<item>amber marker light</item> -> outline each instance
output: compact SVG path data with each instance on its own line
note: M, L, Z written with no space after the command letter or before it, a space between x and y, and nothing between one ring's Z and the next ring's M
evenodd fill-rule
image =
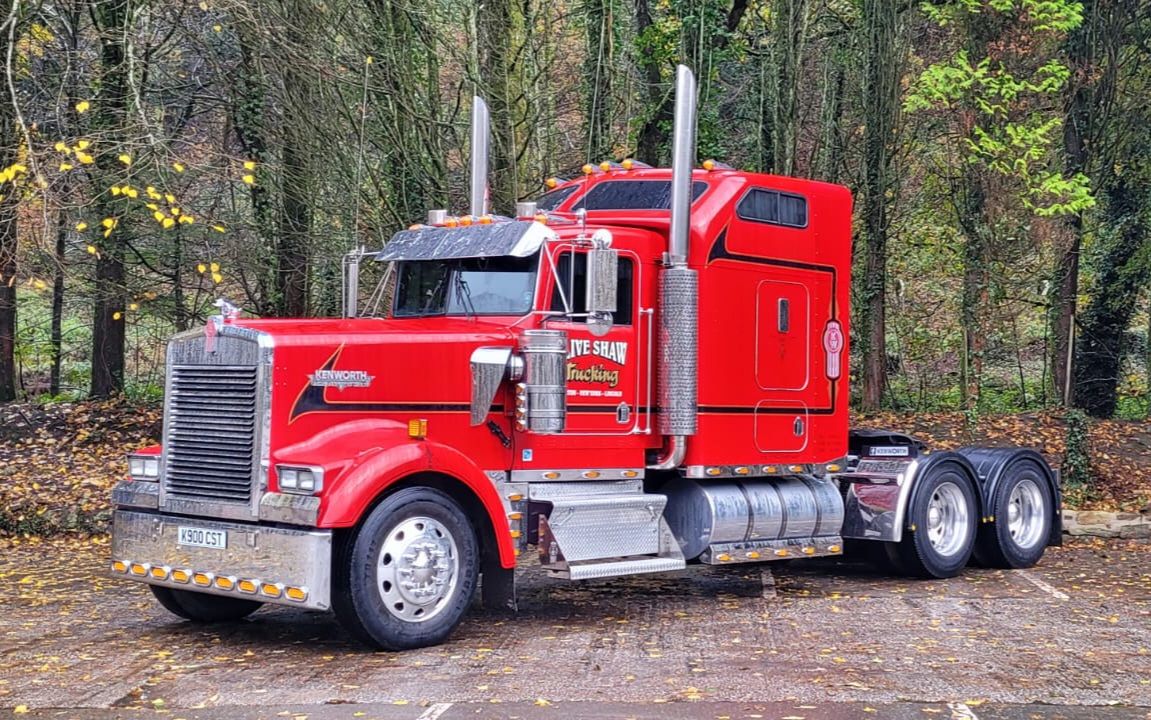
M473 222L473 217L470 215L464 215L459 218L459 225L462 227L470 226Z
M834 464L828 464L826 467L827 472L833 473L837 473L842 470L842 466L838 464L832 463Z
M190 572L178 569L171 572L171 579L176 582L183 583L187 583L191 577Z
M132 563L129 567L131 574L139 576L144 576L148 574L148 568L146 565L138 563Z
M508 519L511 521L517 521L521 520L523 516L522 512L513 512L508 514Z
M511 502L518 502L523 500L524 496L519 493L508 494L507 499Z
M238 581L238 588L242 593L251 594L255 594L258 589L257 583L251 580L245 580L247 579Z
M127 564L121 561L114 561L112 564L112 569L117 572L122 573L127 572L128 568Z
M598 471L592 470L582 472L582 476L587 479L596 479L600 477L601 473Z
M426 419L420 418L416 418L408 420L408 434L411 439L426 439L428 428L428 423Z
M789 555L789 551L785 549L778 549L774 551L775 555L779 557L785 557Z
M838 545L832 545L828 547L828 551L831 553L840 553L842 548Z
M623 169L628 171L632 170L634 166L634 162L631 158L627 158L622 161L621 165Z
M550 471L543 473L542 478L549 480L555 480L560 478L560 473L553 471Z
M193 574L192 579L194 584L204 587L209 587L212 583L212 578L209 574L197 572Z
M477 219L478 224L485 225L492 224L493 220L492 215L482 215Z
M283 588L279 585L271 583L263 583L260 587L260 593L268 597L279 598L283 593Z
M232 590L235 586L235 582L231 577L216 577L214 582L216 587L223 590Z
M557 178L552 177L545 180L545 186L549 189L553 189L557 187L559 183Z
M709 172L715 169L715 161L710 159L703 161L702 165L703 169Z
M169 570L165 567L153 567L150 571L151 576L155 579L163 580L168 578Z
M294 601L304 601L307 596L307 592L305 588L291 587L287 588L285 593L288 598Z
M639 475L638 471L632 470L625 470L621 473L624 478L634 478Z
M766 474L778 474L778 469L776 466L770 465L763 468L763 472Z
M582 165L581 171L586 175L591 175L595 169L593 165L589 164Z
M600 163L599 167L601 171L607 172L611 170L611 165L610 161L604 161Z
M756 551L751 551L747 553L747 557L750 559L757 559L760 557L760 553Z
M750 473L750 469L745 466L741 466L734 469L734 473L737 475L747 475Z
M795 473L800 473L804 472L804 467L801 465L790 465L788 468L790 472Z
M545 225L548 224L548 216L544 213L538 213L533 217L534 221Z
M705 473L709 476L717 476L721 474L722 470L717 467L710 467L705 470Z

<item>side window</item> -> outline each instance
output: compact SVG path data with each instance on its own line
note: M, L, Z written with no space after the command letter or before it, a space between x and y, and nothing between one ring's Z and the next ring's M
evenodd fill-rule
M565 252L559 256L556 264L557 274L557 284L553 291L550 310L563 312L565 308L560 288L571 303L573 312L578 313L586 313L586 286L587 258L586 254ZM618 267L618 283L617 310L612 317L615 325L633 325L634 291L634 266L631 258L620 256ZM574 322L585 322L587 318L579 317Z
M785 193L779 191L753 188L741 199L737 206L737 215L742 219L790 227L803 228L808 225L808 208L806 199L802 196Z

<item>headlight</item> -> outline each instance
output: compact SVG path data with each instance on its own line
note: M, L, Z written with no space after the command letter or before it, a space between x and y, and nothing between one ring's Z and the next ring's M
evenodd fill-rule
M301 494L313 494L321 490L323 486L323 469L318 467L278 466L276 467L280 491Z
M134 454L128 456L129 464L129 474L133 480L154 482L158 480L159 470L159 456L151 455L142 455Z

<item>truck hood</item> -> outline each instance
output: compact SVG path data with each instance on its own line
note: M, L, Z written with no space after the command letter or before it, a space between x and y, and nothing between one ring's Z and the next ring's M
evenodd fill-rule
M272 340L272 426L277 445L323 430L337 422L386 417L405 418L410 414L448 413L462 417L465 428L471 397L470 358L476 348L484 346L513 346L518 333L510 326L520 318L431 318L401 319L338 319L234 320L228 324L261 332Z

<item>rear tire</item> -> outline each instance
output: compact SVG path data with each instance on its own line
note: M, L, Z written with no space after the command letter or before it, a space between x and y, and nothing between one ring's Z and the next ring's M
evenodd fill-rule
M178 616L195 623L209 623L235 621L246 617L261 607L262 603L256 601L225 597L190 591L176 589L150 584L150 589L157 600L163 607Z
M908 525L898 546L890 548L894 563L909 574L923 577L943 579L957 576L968 563L974 548L979 507L972 482L961 466L953 462L945 462L931 467L927 475L919 479L908 512Z
M448 495L432 488L406 488L386 498L373 510L341 553L334 580L333 606L338 620L354 638L375 649L402 650L442 644L462 619L476 592L479 564L479 547L475 532L460 506Z
M995 521L981 525L975 552L976 558L982 566L1001 568L1029 568L1038 563L1044 553L1051 530L1054 507L1051 489L1046 480L1045 473L1034 462L1022 461L1009 466L989 502L990 512Z

